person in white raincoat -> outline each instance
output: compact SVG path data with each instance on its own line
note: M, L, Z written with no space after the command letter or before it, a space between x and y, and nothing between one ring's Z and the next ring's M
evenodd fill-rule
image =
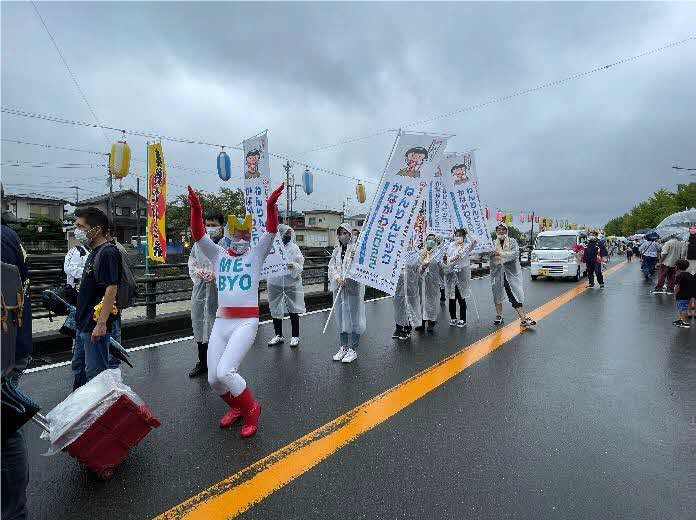
M455 240L449 244L446 254L443 260L443 267L445 272L446 288L446 294L449 301L450 326L465 327L467 307L466 300L471 294L471 280L470 255L477 244L477 240L467 241L468 230L462 228L455 230ZM459 321L456 314L457 301L459 305Z
M437 321L440 310L439 261L430 261L430 254L434 252L437 242L434 234L430 234L426 236L425 248L420 265L422 304L422 314L423 324L415 330L422 330L426 326L428 331L432 331Z
M519 259L519 247L516 240L508 236L508 227L500 221L496 228L495 252L490 257L490 268L493 297L497 314L494 323L499 324L503 323L502 310L502 304L505 292L513 307L522 321L522 326L529 326L537 324L524 313L523 306L524 295L523 288L523 281Z
M337 230L338 243L335 247L328 268L328 276L335 304L334 313L341 347L332 359L350 364L357 356L356 349L359 343L360 336L366 330L365 306L364 302L365 286L347 277L353 258L356 245L349 227L342 223Z
M207 360L208 342L215 319L218 306L217 287L212 264L200 249L195 242L188 257L188 270L193 283L191 302L191 318L194 340L197 344L198 350L198 361L194 368L190 371L189 376L194 377L207 373ZM206 234L217 244L223 238L224 218L222 214L208 214L205 219Z
M286 225L282 224L277 227L282 241L282 247L288 260L289 274L280 276L269 277L267 281L269 307L273 320L275 335L268 343L268 345L276 345L284 342L282 327L282 321L286 312L289 314L291 323L291 337L290 346L295 347L299 345L299 314L306 313L302 277L304 258L299 248L294 241L294 230Z
M397 285L395 294L393 298L394 312L396 328L392 338L399 339L409 339L412 328L411 324L415 321L414 316L414 306L419 317L416 326L420 325L421 321L420 300L420 275L417 273L420 266L420 256L415 251L412 244L410 243Z

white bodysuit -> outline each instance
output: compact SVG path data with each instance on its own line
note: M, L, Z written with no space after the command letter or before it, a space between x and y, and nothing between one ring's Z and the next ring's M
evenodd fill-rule
M213 265L218 292L218 311L210 337L207 357L209 385L217 393L222 396L229 391L234 397L239 396L246 387L246 382L238 373L239 365L254 342L259 322L258 313L258 288L261 268L272 247L276 233L265 232L260 238L257 244L249 249L242 256L231 256L225 248L216 244L206 234L196 244ZM225 317L225 308L257 308L256 316L247 318Z

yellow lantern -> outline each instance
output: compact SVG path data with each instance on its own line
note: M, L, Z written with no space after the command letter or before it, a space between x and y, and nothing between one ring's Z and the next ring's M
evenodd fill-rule
M356 187L356 195L358 202L362 204L366 201L366 194L364 185L361 183L359 181Z
M109 171L110 175L117 179L122 179L128 175L131 155L131 152L129 147L125 140L125 133L123 139L112 145L111 152L109 159Z

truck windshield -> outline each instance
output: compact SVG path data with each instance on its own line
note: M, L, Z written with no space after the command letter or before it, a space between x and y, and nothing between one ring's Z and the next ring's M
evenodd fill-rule
M559 249L571 250L576 244L576 236L572 235L559 235L555 236L541 236L536 239L535 249L542 250L561 250Z

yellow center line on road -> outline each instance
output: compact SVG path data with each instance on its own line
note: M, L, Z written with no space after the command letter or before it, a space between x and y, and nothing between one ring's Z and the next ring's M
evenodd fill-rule
M369 430L382 423L431 391L441 385L522 332L517 320L410 378L242 470L157 517L157 520L229 519L237 516L318 464ZM538 322L586 290L583 282L529 313ZM609 276L625 265L625 260L605 272L605 276Z

